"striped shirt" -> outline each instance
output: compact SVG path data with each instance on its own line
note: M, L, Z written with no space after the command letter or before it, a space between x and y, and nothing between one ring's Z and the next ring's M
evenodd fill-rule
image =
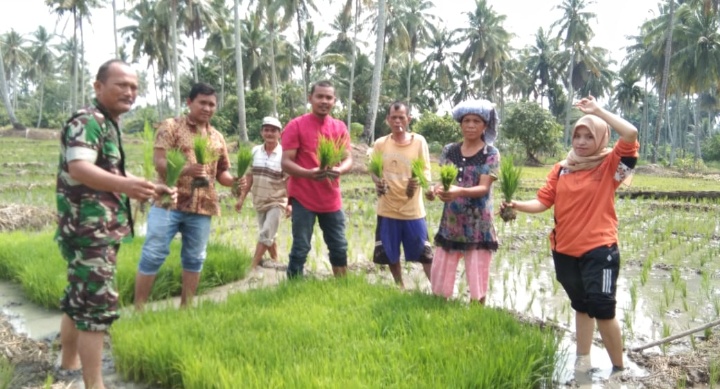
M287 175L282 172L281 164L282 148L280 144L275 147L272 152L267 153L264 144L253 147L252 151L253 159L251 171L253 182L251 190L253 201L253 205L258 212L264 212L273 207L286 207L288 200L286 186Z

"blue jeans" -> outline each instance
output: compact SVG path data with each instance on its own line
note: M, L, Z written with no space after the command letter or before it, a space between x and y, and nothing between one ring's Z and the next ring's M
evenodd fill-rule
M305 208L296 200L292 198L292 228L293 242L289 257L289 263L287 271L288 278L302 276L304 265L311 247L311 240L316 217L323 232L323 237L329 251L329 259L332 266L337 267L343 267L347 265L347 241L345 235L345 216L342 210L326 213L316 213Z
M165 209L152 206L148 215L146 239L144 243L138 269L142 275L155 275L169 254L170 250L170 244L175 235L180 231L182 238L181 258L183 270L193 272L201 272L206 255L206 249L209 238L211 217L210 216Z

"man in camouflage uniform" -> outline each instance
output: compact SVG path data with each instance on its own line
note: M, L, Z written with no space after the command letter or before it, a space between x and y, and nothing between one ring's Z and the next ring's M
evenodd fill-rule
M173 149L183 151L187 161L177 183L178 198L176 205L167 209L153 205L148 213L147 233L136 275L135 290L135 305L138 310L142 309L150 294L157 273L169 254L171 242L176 234L180 233L182 237L182 248L180 257L183 270L182 277L181 306L187 306L195 295L206 256L206 249L209 238L211 217L220 215L220 207L216 184L231 187L235 185L237 180L229 173L230 163L224 136L211 125L210 121L216 110L217 100L215 89L210 85L203 83L196 83L191 89L187 100L188 114L181 117L167 119L161 123L158 129L154 145L154 165L161 179L165 176L167 165L167 152ZM193 149L194 137L206 137L212 150L217 159L203 164L198 163ZM206 180L206 185L199 186L194 183L200 179Z
M163 186L130 175L125 172L125 160L118 121L120 115L130 110L137 94L138 78L130 66L120 60L110 60L100 67L94 85L96 96L92 106L79 110L67 122L62 132L60 156L56 191L58 218L57 240L63 257L68 263L68 283L61 301L61 308L65 314L61 323L61 369L76 370L81 367L85 388L104 389L101 368L104 333L118 316L118 295L115 285L116 257L120 244L132 237L132 225L129 198L144 201L157 194L174 192Z

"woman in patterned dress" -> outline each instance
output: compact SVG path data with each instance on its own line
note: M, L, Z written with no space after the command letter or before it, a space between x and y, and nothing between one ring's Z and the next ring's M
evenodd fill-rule
M456 277L456 273L460 258L465 258L465 267L471 300L484 304L487 291L490 265L494 252L498 247L497 237L493 223L492 192L492 183L497 179L500 155L497 149L492 146L496 137L498 117L493 104L486 100L472 100L460 103L453 110L453 118L460 123L463 136L463 141L445 146L440 157L440 164L454 164L458 170L455 184L445 191L441 185L436 185L429 197L437 197L445 203L439 228L435 238L436 249L431 270L431 286L434 294L448 298L452 296Z

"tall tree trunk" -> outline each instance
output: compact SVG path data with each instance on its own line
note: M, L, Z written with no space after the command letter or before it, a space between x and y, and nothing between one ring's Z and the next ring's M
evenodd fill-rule
M669 0L670 6L670 21L665 36L665 46L663 72L661 88L659 95L659 101L658 116L656 121L654 142L653 143L653 152L651 162L656 165L658 159L661 127L666 103L666 97L669 74L670 59L672 52L672 37L673 35L675 0Z
M574 65L576 53L575 47L573 45L571 49L572 50L568 73L567 79L568 87L568 93L565 112L564 139L564 145L567 146L571 143L569 141L570 135L570 113L572 109L574 94L573 86L572 81L572 77L574 69Z
M10 100L8 93L7 85L7 81L5 76L4 61L2 54L2 50L0 50L0 94L2 98L9 117L11 123L14 129L21 130L25 128L17 119Z
M302 27L302 20L301 13L299 5L296 10L297 26L298 30L299 42L300 68L302 75L303 90L305 98L308 98L308 82L304 68L305 61L304 44L304 39ZM307 103L305 106L304 112L307 112Z
M355 19L354 26L353 39L353 43L351 51L351 62L350 77L349 92L347 108L347 128L350 129L352 124L352 107L354 99L353 100L355 74L357 38L359 26L358 21L360 10L360 0L356 0L355 3L356 3L354 19Z
M179 71L178 69L179 65L178 42L177 22L178 18L177 13L177 0L171 0L170 25L170 29L172 49L173 52L172 57L173 88L175 108L174 110L176 118L180 116L181 108L180 86L179 79Z
M643 101L643 106L641 123L640 134L640 152L642 157L645 158L647 157L647 152L648 138L647 140L649 122L648 113L648 79L649 78L645 77L645 81Z
M374 131L377 113L382 78L382 74L384 51L384 39L386 24L386 7L385 9L386 0L378 0L378 18L375 54L375 59L371 89L370 104L363 133L363 139L369 144L374 143Z
M219 104L219 109L223 109L224 108L225 98L225 69L224 62L223 58L220 57L220 71L221 75L220 80L220 96L218 106Z
M198 73L198 59L196 54L195 41L195 36L196 35L192 34L192 41L193 61L194 61L193 66L193 71L194 81L196 84L199 80Z
M674 166L675 161L676 157L677 145L677 134L679 126L679 119L681 108L682 110L680 96L678 92L676 92L675 99L676 103L675 122L674 126L670 125L671 121L669 109L666 114L666 120L668 124L668 138L670 145L669 166Z
M40 97L39 101L38 118L36 126L36 128L40 128L41 123L43 114L44 102L44 77L41 76L40 82L39 83Z
M406 103L408 106L408 112L406 113L410 114L411 94L411 85L412 73L412 69L414 62L414 53L412 50L409 54L409 64L408 68L407 77Z
M246 121L244 83L244 80L242 58L242 48L240 24L239 10L240 4L240 0L234 0L234 20L235 42L236 75L237 85L238 107L238 130L240 141L247 143L248 139Z
M119 49L117 35L117 31L116 14L117 14L116 7L116 0L112 0L111 5L112 3L113 23L113 32L115 52L115 58L119 58Z
M275 31L274 20L270 27L270 46L271 68L271 83L272 91L273 113L274 117L278 117L277 103L278 95L277 77L276 70L275 53L274 49L275 37Z
M83 107L86 105L85 96L86 87L85 86L85 74L84 51L84 33L83 29L82 18L81 17L79 21L80 37L80 61L79 65L80 79L79 83L80 91L80 96L79 107Z
M157 81L157 77L154 62L150 62L152 68L153 80L157 104L158 121L160 121L164 118L163 111L163 100L162 96L159 91L159 87Z
M73 6L73 17L74 29L73 33L74 43L73 68L72 82L71 93L71 104L70 111L73 112L77 109L78 79L78 72L79 50L79 42L77 38L78 23L77 14L77 8Z

